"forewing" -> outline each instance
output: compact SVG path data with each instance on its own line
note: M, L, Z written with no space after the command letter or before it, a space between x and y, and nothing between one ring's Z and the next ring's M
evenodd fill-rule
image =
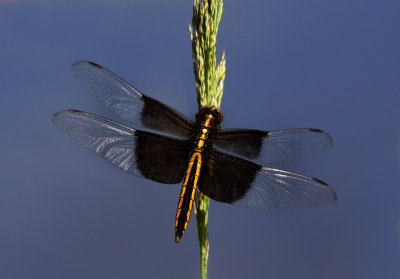
M240 129L223 129L218 131L215 142L215 147L222 150L251 160L262 165L287 162L305 158L311 155L323 152L332 146L332 139L328 134L318 129L302 128L298 129L291 129L271 131L267 131Z
M179 138L189 138L192 128L193 122L177 111L170 107L158 101L147 96L140 92L121 78L117 76L110 71L92 62L82 61L72 65L71 69L74 77L91 96L108 109L134 125L135 128L141 128L153 130Z
M327 205L335 202L337 198L333 189L325 183L315 178L277 169L262 167L246 160L228 155L215 150L205 154L204 164L201 170L198 186L200 191L209 197L217 201L223 202L238 206L252 208L270 208L301 207Z
M112 164L125 171L132 174L150 179L161 183L170 184L175 184L181 182L183 178L190 150L190 146L187 142L143 131L138 131L116 122L96 115L81 111L73 110L64 110L53 115L52 120L55 126L76 140L84 146L100 155Z

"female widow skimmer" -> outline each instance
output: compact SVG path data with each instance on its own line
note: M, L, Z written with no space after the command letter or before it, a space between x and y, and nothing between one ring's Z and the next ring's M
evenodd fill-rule
M110 110L141 130L137 130L108 119L86 112L75 110L65 110L55 113L52 118L54 125L85 146L98 154L114 165L129 173L165 184L176 184L183 181L175 222L175 242L179 241L186 229L190 216L197 187L204 194L214 200L238 206L253 208L301 207L333 204L336 200L336 195L333 189L325 183L315 178L277 169L261 166L270 164L290 161L323 151L331 147L332 141L329 135L321 130L308 128L267 131L243 129L219 129L223 116L222 112L214 107L203 107L196 116L194 123L182 114L170 107L143 94L122 79L106 69L94 63L85 61L73 64L71 69L74 76L84 89L96 100Z

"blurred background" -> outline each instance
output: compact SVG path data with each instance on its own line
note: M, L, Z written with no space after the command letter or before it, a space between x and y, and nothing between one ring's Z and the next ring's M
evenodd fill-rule
M193 1L130 0L108 1L2 0L0 4L0 147L0 278L199 278L199 252L194 215L180 244L174 243L174 219L181 185L163 185L130 175L114 167L61 132L50 123L50 116L58 110L72 108L92 112L124 123L93 100L81 89L70 73L71 64L80 60L90 60L110 69L145 93L179 110L193 119L197 109L188 24L191 20ZM281 168L316 177L329 183L338 193L338 201L334 206L294 209L250 210L211 201L209 217L209 235L210 241L209 278L399 278L400 272L400 123L399 69L400 61L400 1L379 1L260 1L225 1L218 37L218 57L226 49L227 71L222 107L225 117L223 127L242 127L268 130L301 127L319 128L328 132L335 142L332 150L304 161L280 166Z

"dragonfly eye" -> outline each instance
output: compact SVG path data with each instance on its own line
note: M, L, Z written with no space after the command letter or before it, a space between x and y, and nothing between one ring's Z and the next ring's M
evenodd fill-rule
M209 106L204 106L206 107L202 107L201 110L197 113L196 118L197 121L205 121L207 117L207 115L212 115L214 120L215 125L219 125L222 122L223 118L223 114L221 110L215 107Z

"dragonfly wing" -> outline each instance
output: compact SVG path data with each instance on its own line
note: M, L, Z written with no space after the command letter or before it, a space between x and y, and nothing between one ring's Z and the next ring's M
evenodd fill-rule
M322 152L328 149L332 146L332 139L328 134L318 129L302 128L297 129L291 129L271 131L267 131L240 129L223 129L218 131L215 142L215 147L224 151L246 158L262 165L287 162L305 158L311 155Z
M161 183L170 184L180 183L183 178L190 151L190 145L185 141L172 138L143 131L138 131L116 122L96 115L81 111L73 110L64 110L53 115L52 120L55 126L76 140L84 146L93 151L108 161L115 166L129 173L156 181Z
M333 189L325 183L315 178L277 169L263 167L249 161L214 150L206 154L200 174L198 186L200 191L209 197L217 201L223 202L238 206L252 208L268 208L301 207L327 205L335 202L337 198Z
M188 138L192 130L193 122L185 116L172 108L156 100L145 95L118 76L103 67L92 62L82 61L72 65L71 69L74 77L91 96L108 109L134 125L137 128L143 128L152 130L179 138Z

